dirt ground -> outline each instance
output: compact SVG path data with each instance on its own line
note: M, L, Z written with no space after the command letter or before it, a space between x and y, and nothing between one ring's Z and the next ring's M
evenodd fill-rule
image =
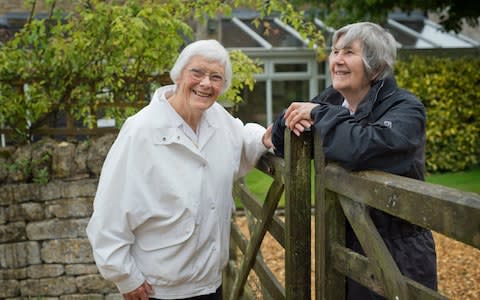
M480 250L471 247L434 232L434 237L436 244L439 291L448 298L454 300L480 300ZM284 250L272 236L268 232L261 246L263 256L266 263L283 286L285 277L284 262ZM258 298L262 298L259 292L259 285L257 279L252 270L249 279L249 284L252 289L257 292ZM236 217L236 221L241 228L243 233L248 237L248 231L245 217ZM312 269L312 282L314 282L314 272ZM313 239L313 225L312 223L312 241ZM313 246L312 253L314 253Z

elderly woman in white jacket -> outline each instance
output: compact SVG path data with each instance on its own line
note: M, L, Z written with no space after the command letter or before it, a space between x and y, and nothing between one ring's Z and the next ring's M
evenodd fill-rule
M125 299L221 299L221 282L222 272L228 260L230 223L234 203L232 197L232 186L235 179L243 175L254 166L261 155L271 147L271 131L257 124L245 124L233 117L215 101L231 85L232 73L228 52L216 40L201 40L188 45L181 53L170 73L174 85L162 87L155 92L150 104L126 120L104 163L94 203L94 211L87 227L87 233L98 269L105 278L114 282Z

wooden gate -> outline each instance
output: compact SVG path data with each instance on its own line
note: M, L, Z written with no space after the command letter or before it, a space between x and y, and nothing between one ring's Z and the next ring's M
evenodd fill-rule
M236 224L232 224L231 249L231 260L225 272L224 289L225 293L224 299L232 300L256 297L247 292L246 285L248 276L252 267L260 281L264 299L310 299L311 287L311 244L310 240L311 212L311 156L312 146L310 134L305 134L298 138L291 138L289 131L286 135L285 148L285 160L277 157L270 153L263 156L257 166L259 170L272 177L273 181L266 195L265 201L260 201L250 193L244 184L240 182L235 185L235 194L241 201L246 210L253 216L254 220L251 224L251 232L249 241L242 233ZM263 239L267 231L272 235L285 250L285 287L283 287L264 261L259 251ZM275 215L278 203L285 189L285 222ZM237 250L243 255L236 256Z
M480 250L480 195L377 171L350 172L336 164L325 162L319 137L307 132L297 137L288 130L285 134L285 159L279 158L270 153L264 155L257 165L258 169L272 177L273 181L263 202L256 199L241 181L235 185L235 195L240 199L247 212L253 216L250 228L250 239L244 236L237 225L232 224L231 249L231 258L224 276L224 298L229 300L244 299L256 299L246 286L249 273L254 270L261 285L263 299L311 299L311 247L310 230L311 218L312 152L314 157L315 251L315 274L314 291L316 299L329 300L345 299L345 278L349 277L389 299L447 299L442 295L402 275L370 218L369 207L375 208L474 247ZM285 286L281 284L262 258L260 247L267 230L285 250ZM345 247L345 222L350 223L367 256L356 253ZM285 223L274 214L283 191L285 196Z
M386 247L371 219L368 210L372 207L471 246L480 249L480 195L377 171L350 172L333 163L325 164L322 151L315 151L314 157L316 178L315 183L316 196L315 229L316 243L315 258L316 272L315 277L316 299L345 299L345 281L348 276L389 299L401 300L406 299L447 299L443 295L403 276ZM365 256L354 252L345 247L345 224L348 220L367 255ZM320 137L314 136L315 149L321 149Z

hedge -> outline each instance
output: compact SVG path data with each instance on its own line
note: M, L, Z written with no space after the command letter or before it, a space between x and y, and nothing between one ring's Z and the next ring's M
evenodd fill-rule
M480 59L469 57L454 58L415 56L398 62L396 66L396 78L399 86L412 92L418 96L426 107L427 119L427 128L426 165L429 172L458 171L477 165L480 161Z

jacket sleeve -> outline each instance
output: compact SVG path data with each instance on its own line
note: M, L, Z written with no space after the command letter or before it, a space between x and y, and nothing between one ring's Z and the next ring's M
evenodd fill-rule
M284 157L284 132L286 128L284 117L285 109L284 111L280 113L274 121L272 131L272 142L274 146L274 151L277 156Z
M361 122L350 115L348 110L338 105L322 104L312 110L311 115L314 122L315 134L320 134L323 141L323 151L327 159L338 162L346 168L353 170L375 169L396 174L405 174L412 166L416 152L419 148L423 148L425 132L425 111L421 102L411 98L405 98L394 102L378 119L371 122Z
M132 229L135 225L132 220L130 206L133 201L127 195L130 182L136 175L132 173L132 145L128 130L128 119L110 150L105 160L102 170L94 202L94 211L86 229L87 235L90 242L97 267L104 278L114 282L122 294L135 289L145 281L144 277L130 254L130 246L134 241L134 235Z
M284 157L284 139L286 126L284 116L287 109L282 110L274 120L272 131L272 142L274 146L274 151L277 156ZM321 104L326 104L325 99L330 98L332 102L340 104L343 100L343 97L339 96L339 93L330 86L312 99L311 98L310 102Z
M234 119L241 133L240 135L242 139L242 145L241 156L239 168L237 174L234 175L236 179L244 176L247 172L253 168L259 159L268 149L264 145L262 141L262 137L266 130L263 126L253 123L248 123L244 125L239 119Z

